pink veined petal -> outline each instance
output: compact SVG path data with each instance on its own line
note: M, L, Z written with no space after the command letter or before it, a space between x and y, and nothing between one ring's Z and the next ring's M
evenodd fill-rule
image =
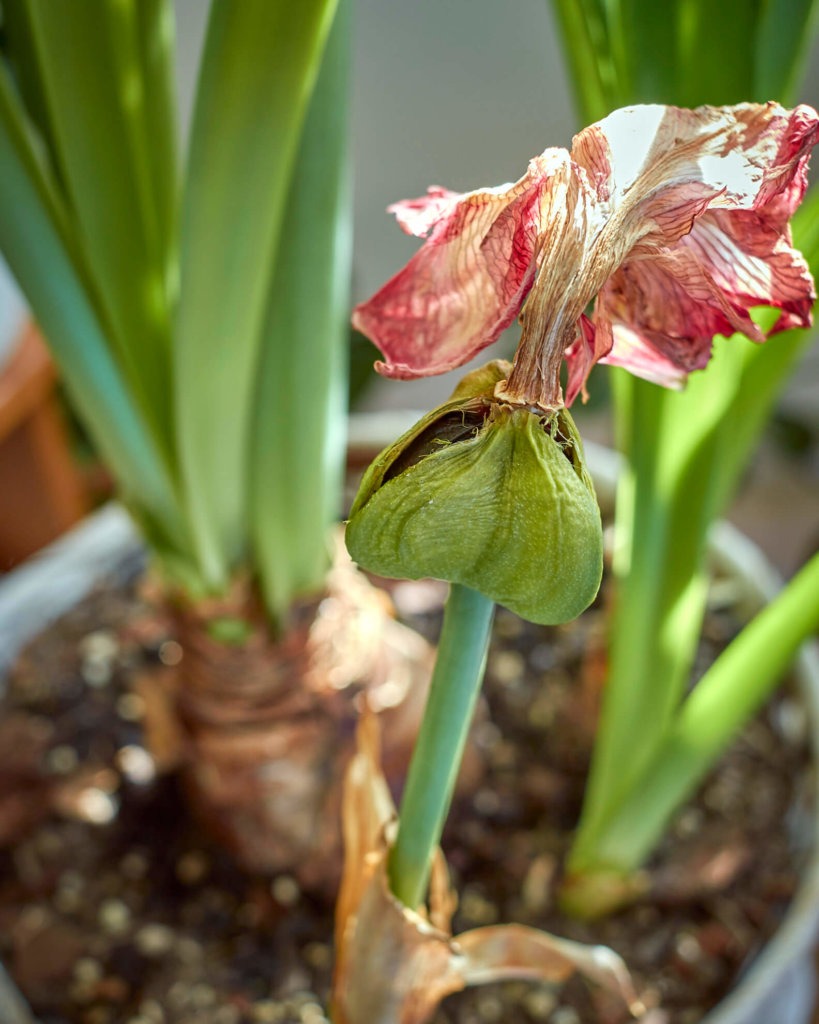
M611 352L600 361L607 365L622 366L634 375L667 388L677 390L682 389L686 381L687 373L665 356L646 339L624 324L617 323L612 326L614 343Z
M713 335L741 331L763 341L761 334L745 310L731 305L722 291L703 271L699 263L686 252L670 252L654 258L630 261L614 274L598 297L594 318L596 324L607 321L612 324L614 346L602 361L608 364L624 366L636 375L670 387L681 386L688 372L703 368L711 356Z
M814 109L807 105L801 105L789 112L780 110L779 116L785 123L780 134L777 152L755 203L755 209L766 208L768 215L782 225L793 215L804 197L808 183L808 162L811 150L817 140L817 124L819 117Z
M651 200L675 185L696 183L720 196L716 204L731 209L749 209L768 204L777 196L787 192L790 205L784 219L791 215L801 199L797 191L804 186L804 172L810 148L816 143L817 113L805 105L788 112L776 103L742 104L731 107L701 107L693 110L657 105L636 106L621 109L579 133L573 141L572 159L589 173L596 186L599 200L609 202L613 210ZM798 195L789 195L793 187Z
M790 246L787 230L780 230L755 211L729 212L715 209L703 216L689 236L681 240L681 248L691 253L732 305L748 312L753 306L768 305L783 310L774 331L810 324L812 304L815 298L813 282L804 257ZM751 332L745 332L756 340L763 340Z
M383 375L405 379L444 372L463 364L495 340L516 317L533 281L539 228L541 196L555 167L567 164L566 152L554 149L531 161L526 175L513 185L456 196L438 190L424 203L399 204L399 217L414 230L424 227L431 232L429 239L409 263L368 301L358 306L353 314L353 325L371 338L383 353L386 361L375 366Z
M429 231L439 220L450 215L462 195L437 186L431 186L426 195L415 199L398 201L387 208L389 212L395 214L397 223L408 234L420 237L426 236Z
M809 106L787 111L775 104L746 104L731 108L703 108L693 111L659 107L626 108L585 130L575 140L572 153L597 190L597 201L609 216L592 249L608 251L608 281L600 284L594 319L596 332L608 321L612 326L613 348L597 358L667 386L679 386L691 370L705 367L710 356L712 335L741 331L758 342L765 339L748 314L753 306L768 304L783 310L773 331L809 324L814 293L812 279L802 256L791 247L787 221L804 195L808 154L819 136L819 117ZM580 390L594 361L580 340L588 331L581 322L578 339L566 352L570 373L567 405Z
M585 382L593 365L602 359L611 351L613 343L612 327L608 320L604 318L594 323L584 312L580 319L580 334L573 344L566 349L564 354L567 364L568 373L566 391L566 405L570 406L579 394L583 394L585 399Z
M391 206L404 230L428 239L406 267L354 313L354 323L381 347L386 362L376 365L384 375L407 378L444 372L464 363L496 339L522 309L523 334L510 377L497 394L507 401L553 409L563 403L559 372L562 359L568 361L567 405L583 390L592 366L602 359L669 386L678 386L689 372L708 363L713 335L742 331L758 342L765 339L748 315L754 305L769 304L783 310L774 331L809 323L814 290L808 267L791 245L788 221L805 193L808 156L819 137L819 115L807 105L789 111L773 103L687 110L656 105L621 109L575 136L571 154L553 148L532 161L526 174L517 184L460 195L435 187L424 197ZM599 296L591 321L583 310Z

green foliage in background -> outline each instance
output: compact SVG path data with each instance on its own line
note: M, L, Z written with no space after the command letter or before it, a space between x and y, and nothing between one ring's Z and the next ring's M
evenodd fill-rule
M182 169L178 161L173 86L174 30L172 3L159 0L3 0L0 72L0 246L54 352L71 397L166 572L194 595L224 591L237 571L248 569L260 579L272 619L282 619L293 598L318 586L326 565L327 529L337 514L344 432L350 234L347 138L348 11L334 0L212 0L190 141Z
M716 339L714 358L706 371L692 375L685 392L674 394L617 370L612 374L617 438L626 461L617 501L615 570L618 590L610 636L610 670L589 788L570 866L575 876L571 905L580 913L604 911L609 879L627 877L651 851L674 808L685 798L736 731L770 693L799 645L819 621L819 563L814 559L771 611L752 624L698 685L694 697L686 695L707 594L705 555L708 528L725 508L769 418L782 387L809 339L809 331L790 331L759 347L742 338ZM582 122L589 123L622 106L645 101L689 106L770 100L793 103L819 12L816 0L741 0L717 5L699 0L675 0L662 6L644 0L554 0ZM819 195L809 196L793 221L795 242L819 273ZM772 313L762 310L758 322L772 324Z

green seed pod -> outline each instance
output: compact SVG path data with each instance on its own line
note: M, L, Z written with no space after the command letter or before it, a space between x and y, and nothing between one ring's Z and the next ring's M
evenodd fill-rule
M565 622L579 615L597 595L602 571L602 528L593 485L584 464L580 439L570 414L562 409L550 417L494 400L494 383L507 377L510 365L497 361L465 377L449 401L428 415L373 461L362 482L347 525L347 546L353 558L367 570L387 577L410 578L434 577L469 586L527 619L544 625Z

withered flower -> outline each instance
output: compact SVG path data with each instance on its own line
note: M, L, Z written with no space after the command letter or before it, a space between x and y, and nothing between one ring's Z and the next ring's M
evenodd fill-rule
M525 175L517 183L460 194L434 187L421 199L400 202L391 207L404 231L428 239L409 264L355 311L354 324L374 340L386 358L377 368L388 377L409 378L439 373L462 365L490 343L521 313L522 337L509 380L498 385L497 396L510 404L552 411L565 404L559 379L563 359L568 363L566 406L583 390L590 368L599 361L622 366L637 375L672 388L709 361L713 335L742 332L757 342L765 337L748 313L754 306L767 305L782 310L772 332L809 324L814 291L807 264L792 246L788 222L805 193L808 155L819 134L819 116L807 105L790 111L772 103L686 109L658 105L623 108L576 135L571 151L552 147L531 161Z

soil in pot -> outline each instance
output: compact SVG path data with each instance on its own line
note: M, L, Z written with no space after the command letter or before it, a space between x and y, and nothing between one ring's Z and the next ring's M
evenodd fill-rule
M0 715L0 949L2 958L43 1024L179 1024L196 1021L205 1024L322 1024L332 965L332 906L300 889L292 877L250 878L239 873L187 815L176 778L159 774L143 744L140 676L180 657L178 648L135 593L102 588L25 649L12 672ZM800 860L793 842L795 807L809 807L807 721L800 703L785 690L751 724L679 818L652 865L653 899L591 926L564 919L553 908L553 889L579 805L603 668L603 616L600 602L576 623L553 629L536 628L500 610L485 685L486 707L475 733L489 767L478 788L454 806L443 844L461 897L454 931L494 922L518 921L577 939L609 944L625 957L642 992L666 1011L667 1024L694 1024L729 989L744 966L775 928L796 886ZM438 1011L435 1024L624 1024L623 1010L578 980L560 992L520 983L476 989L449 998ZM397 587L395 597L404 617L431 638L437 634L443 589L434 583ZM709 615L699 660L705 665L737 628L732 610L724 606Z

